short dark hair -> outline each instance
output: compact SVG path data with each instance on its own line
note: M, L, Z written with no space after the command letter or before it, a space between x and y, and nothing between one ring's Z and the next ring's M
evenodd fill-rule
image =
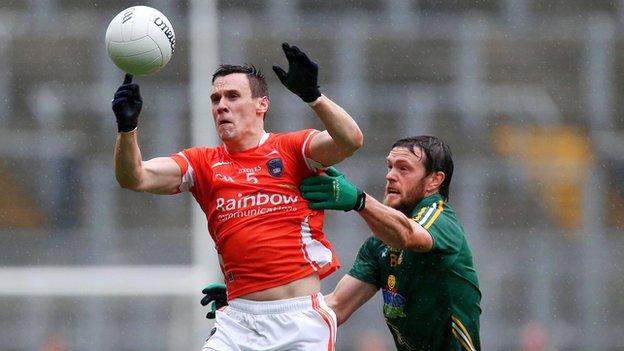
M408 148L413 154L416 147L421 148L425 155L424 163L425 169L428 175L434 172L441 171L445 174L445 178L440 187L439 192L444 200L448 201L451 180L454 166L450 147L440 139L434 136L422 135L420 136L409 137L398 140L393 144L392 148L399 147Z
M261 71L252 65L235 65L223 64L225 65L220 65L213 75L212 80L213 84L217 77L225 76L236 73L243 73L248 77L251 93L253 98L268 96L268 87L264 76Z

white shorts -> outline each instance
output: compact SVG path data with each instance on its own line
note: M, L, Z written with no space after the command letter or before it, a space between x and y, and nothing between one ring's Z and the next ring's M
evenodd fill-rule
M216 318L215 329L204 345L201 351L326 351L334 351L337 325L335 313L326 304L322 294L318 293L313 295L281 300L260 302L241 299L234 299L229 301L229 305L216 312Z

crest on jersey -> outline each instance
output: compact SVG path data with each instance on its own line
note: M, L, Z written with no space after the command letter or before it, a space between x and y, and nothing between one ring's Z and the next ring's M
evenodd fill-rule
M281 158L273 158L267 162L267 168L270 175L274 177L279 177L283 174L284 166L283 168L283 163Z
M390 318L407 317L404 310L406 302L406 298L396 291L392 291L384 289L382 289L382 294L384 303L383 308L383 313L385 317Z

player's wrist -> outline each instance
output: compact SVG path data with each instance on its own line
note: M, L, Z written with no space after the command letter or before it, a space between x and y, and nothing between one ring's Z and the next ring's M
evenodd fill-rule
M361 190L362 189L357 188L357 197L356 202L353 209L357 212L358 212L362 211L365 207L366 203L366 193Z
M122 130L122 129L118 127L118 133L121 134L130 134L138 131L138 126L135 126L135 127L129 130Z
M119 124L118 122L118 132L121 133L129 133L134 131L137 130L138 126L138 123L134 124Z
M310 102L307 102L308 106L313 107L317 106L321 101L323 96L322 92L316 99Z
M313 86L300 91L299 91L297 95L305 102L309 104L315 103L321 97L321 93L318 86Z

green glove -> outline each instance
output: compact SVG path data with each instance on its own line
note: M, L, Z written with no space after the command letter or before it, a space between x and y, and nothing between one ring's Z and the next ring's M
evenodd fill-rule
M303 197L310 201L309 207L316 210L325 209L329 209L349 211L352 210L361 211L365 206L365 193L347 180L335 167L330 167L325 170L326 175L315 176L304 179L301 183L299 188Z
M215 311L220 308L228 305L227 301L227 297L226 286L220 283L211 283L205 287L201 292L205 295L200 302L202 306L207 306L205 305L211 304L211 310L207 313L206 318L210 319L214 319L216 315Z

